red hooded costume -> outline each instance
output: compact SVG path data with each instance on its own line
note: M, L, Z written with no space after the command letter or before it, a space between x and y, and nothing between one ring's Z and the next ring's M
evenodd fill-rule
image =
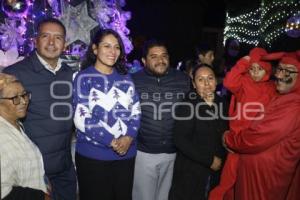
M267 62L261 60L262 57L267 55L267 53L264 49L260 48L255 48L250 51L250 61L243 58L238 61L231 71L227 73L223 83L226 88L232 92L232 98L230 103L229 114L230 117L240 116L240 118L231 120L230 123L230 129L238 134L242 130L244 130L249 127L249 124L253 121L246 119L244 115L239 115L240 110L238 105L239 103L241 108L243 112L243 106L247 103L254 102L263 104L264 106L268 104L273 97L275 96L276 92L274 82L269 80L272 70L271 64ZM253 63L259 64L266 72L265 76L259 82L255 82L251 77L248 71ZM246 114L249 117L255 117L257 114L257 112L250 112ZM250 106L254 109L260 107Z
M248 129L242 130L240 134L230 131L224 137L226 144L240 155L239 164L235 188L235 200L294 200L299 199L300 195L300 116L300 74L298 73L296 78L296 82L291 91L285 94L281 94L275 97L268 105L265 111L263 119L259 120L253 121ZM281 59L280 63L294 65L300 73L300 65L299 56L297 59L296 54L287 54Z
M272 70L271 64L260 59L267 54L266 50L259 48L254 48L249 52L250 60L244 58L240 59L232 69L227 73L223 83L225 87L231 91L233 95L232 96L229 109L229 117L237 117L237 118L230 120L230 129L234 134L238 134L242 131L248 128L252 120L248 118L247 120L244 116L251 117L255 117L258 113L257 111L265 107L276 94L274 82L269 80ZM233 188L236 178L239 156L238 154L229 153L222 172L220 184L210 192L209 200L229 200L233 199L233 195L234 193ZM253 63L259 64L266 72L265 76L261 80L257 82L252 79L248 71ZM247 109L257 109L249 112L244 115L243 113ZM250 105L247 103L259 103L263 106L254 105ZM245 104L249 105L244 108Z

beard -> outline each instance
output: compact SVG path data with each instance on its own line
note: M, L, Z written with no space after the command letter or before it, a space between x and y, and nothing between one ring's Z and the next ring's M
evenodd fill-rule
M165 63L162 64L153 66L155 67L153 68L148 68L154 75L158 77L162 76L166 74L168 69L168 65Z

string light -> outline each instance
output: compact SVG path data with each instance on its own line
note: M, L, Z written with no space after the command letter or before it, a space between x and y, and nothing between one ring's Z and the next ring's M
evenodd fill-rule
M291 30L296 29L300 29L300 24L298 23L299 24L295 23L287 23L286 26L286 30L290 29Z
M224 46L227 39L232 38L236 39L241 42L253 45L257 45L261 42L265 42L271 47L272 43L277 39L283 34L285 33L285 29L289 29L291 27L297 29L298 26L291 24L285 24L285 22L288 17L294 16L299 13L295 8L300 7L300 1L285 1L275 2L267 5L262 1L259 8L258 8L253 11L234 17L230 17L228 13L226 13L226 25L224 31ZM274 15L270 16L274 10L278 10ZM274 24L276 24L276 28L274 30ZM282 8L288 8L285 10ZM280 22L284 21L284 23Z

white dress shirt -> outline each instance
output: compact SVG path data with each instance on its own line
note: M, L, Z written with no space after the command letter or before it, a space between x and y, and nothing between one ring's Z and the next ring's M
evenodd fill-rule
M51 72L51 73L56 74L56 73L62 66L62 59L59 58L57 64L58 65L54 68L48 63L36 52L36 54L39 60L46 69Z

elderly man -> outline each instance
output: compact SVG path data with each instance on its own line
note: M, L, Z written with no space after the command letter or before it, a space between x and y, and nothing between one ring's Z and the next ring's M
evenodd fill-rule
M239 134L234 134L230 132L224 135L224 141L227 147L240 154L240 162L238 170L235 194L235 199L240 200L275 200L295 199L300 194L291 188L299 188L300 181L299 176L300 146L300 77L299 73L300 69L300 64L299 57L294 53L289 53L282 56L275 73L276 81L276 88L279 94L278 96L274 98L266 108L263 119L259 120L254 120L248 129Z

